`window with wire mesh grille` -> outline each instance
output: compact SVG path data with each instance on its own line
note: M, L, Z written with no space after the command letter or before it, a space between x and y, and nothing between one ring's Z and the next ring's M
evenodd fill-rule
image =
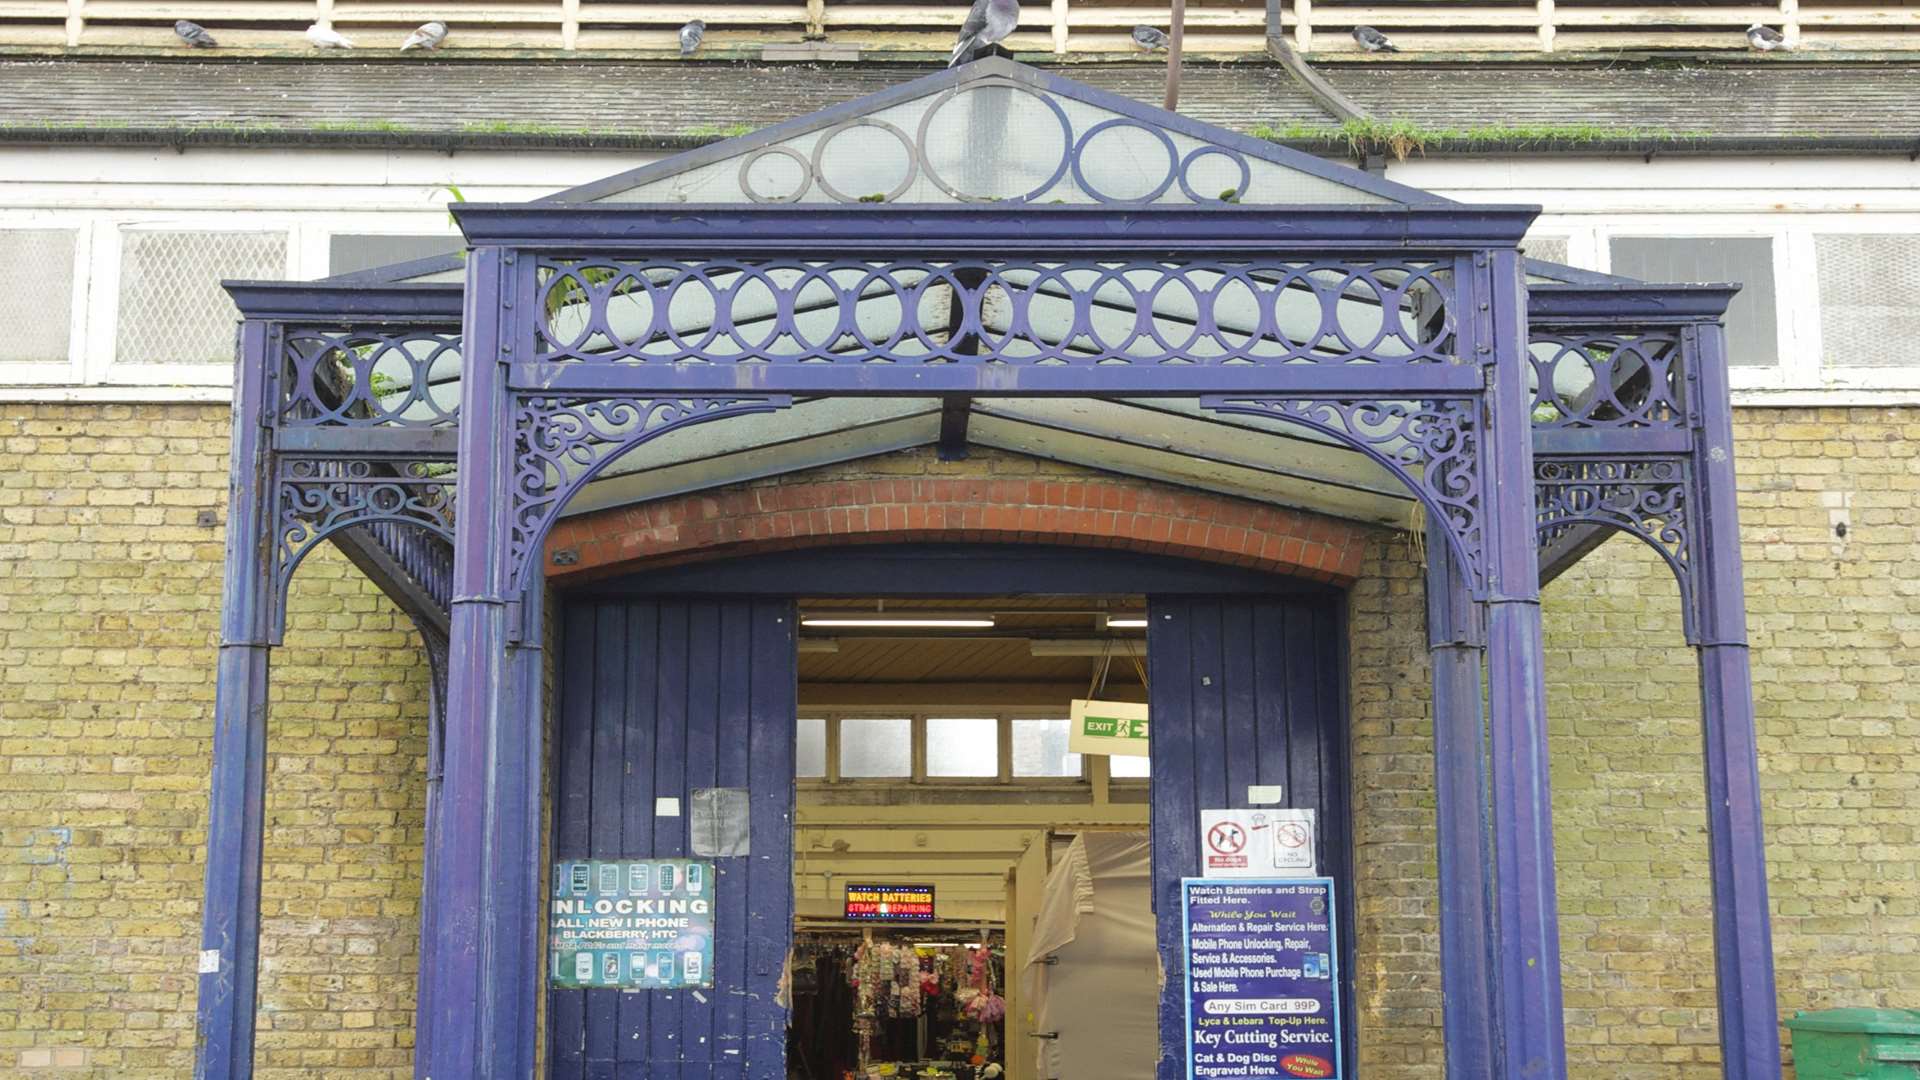
M1562 235L1529 234L1520 245L1524 253L1528 257L1562 265L1569 265L1569 237Z
M76 230L40 229L32 230L0 230L0 324L7 328L0 336L0 363L66 363L70 360L72 293L74 279L77 235Z
M1730 305L1726 317L1728 364L1738 367L1773 367L1779 363L1779 350L1773 246L1771 237L1614 237L1610 243L1612 273L1645 281L1683 283L1739 283L1743 286Z
M287 237L284 233L152 231L132 230L123 233L116 362L142 364L232 364L235 325L239 313L219 284L225 279L278 279L286 277Z
M1914 300L1920 293L1920 235L1860 235L1836 234L1814 236L1824 367L1920 367L1920 307Z

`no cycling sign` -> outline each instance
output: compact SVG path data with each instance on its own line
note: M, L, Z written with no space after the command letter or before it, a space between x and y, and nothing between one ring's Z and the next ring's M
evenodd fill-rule
M1315 813L1309 809L1267 807L1247 810L1205 810L1201 811L1202 876L1209 878L1313 877L1318 873L1315 851Z

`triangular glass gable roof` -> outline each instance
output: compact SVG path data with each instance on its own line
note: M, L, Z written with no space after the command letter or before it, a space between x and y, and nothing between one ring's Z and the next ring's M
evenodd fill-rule
M786 203L830 205L868 202L1177 205L1226 202L1268 205L1444 204L1448 200L1287 148L1220 129L995 56L562 193L557 200L655 204Z

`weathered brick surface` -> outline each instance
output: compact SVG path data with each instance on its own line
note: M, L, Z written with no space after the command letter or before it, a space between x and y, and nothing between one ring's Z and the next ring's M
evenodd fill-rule
M203 509L225 516L228 410L222 406L62 406L0 405L0 1002L0 1076L183 1077L191 1068L213 682L223 530L196 523ZM258 1076L409 1076L426 680L407 621L330 550L308 560L295 579L287 648L275 654Z
M1781 1013L1839 1005L1911 1005L1920 993L1920 762L1913 751L1920 724L1920 518L1920 409L1743 409L1736 415L1740 498ZM1646 545L1616 537L1544 592L1555 824L1570 1065L1577 1078L1719 1076L1697 683L1671 574ZM1405 616L1420 603L1420 579L1386 540L1352 590L1354 751L1363 1061L1392 1076L1441 1076L1433 887L1430 717L1421 626Z
M938 463L931 451L917 450L891 456L886 474L865 475L872 466L847 468L595 512L560 522L547 543L548 574L557 582L588 578L631 560L648 559L656 566L696 558L733 557L821 544L931 542L1042 543L1124 550L1226 563L1345 585L1357 575L1367 529L1328 517L1119 477L1067 475L1056 467L1048 474L1017 478L995 472L993 462L1012 462L1010 455L982 456L957 475L914 475L900 470Z
M0 1075L178 1077L190 1060L221 531L194 523L199 509L224 510L226 410L218 406L0 406L0 1002L0 1071ZM1910 750L1920 730L1920 694L1906 675L1920 663L1920 410L1743 410L1739 430L1752 631L1783 1007L1910 1003L1920 991L1920 768ZM1695 679L1666 569L1634 541L1613 540L1546 594L1556 824L1572 1060L1578 1077L1708 1077L1716 1059ZM399 1076L408 1074L427 677L403 618L338 559L323 552L299 571L288 648L276 655L262 1036L263 1077ZM1431 737L1417 556L1400 536L1369 532L1351 600L1361 1062L1373 1077L1439 1077L1441 1068L1433 874ZM990 477L1082 484L1101 474L996 453L950 464L916 452L813 472L809 483Z

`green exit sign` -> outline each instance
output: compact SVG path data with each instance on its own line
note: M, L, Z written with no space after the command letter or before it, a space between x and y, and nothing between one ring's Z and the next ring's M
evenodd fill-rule
M1074 700L1072 704L1069 748L1072 752L1129 756L1148 756L1149 734L1148 708L1145 704L1096 700Z

